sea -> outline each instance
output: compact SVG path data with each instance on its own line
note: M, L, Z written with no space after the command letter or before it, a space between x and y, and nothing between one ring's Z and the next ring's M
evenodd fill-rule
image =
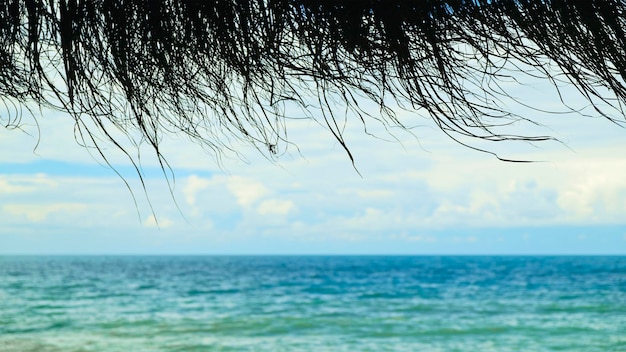
M626 351L626 257L622 256L0 256L0 352L30 352L255 351Z

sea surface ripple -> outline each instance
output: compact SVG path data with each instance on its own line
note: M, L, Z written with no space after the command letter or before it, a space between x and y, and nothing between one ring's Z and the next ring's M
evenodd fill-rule
M225 351L604 351L626 351L626 257L439 256L0 256L0 352Z

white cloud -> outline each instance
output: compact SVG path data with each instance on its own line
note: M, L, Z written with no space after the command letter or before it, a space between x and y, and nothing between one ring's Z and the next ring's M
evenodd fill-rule
M54 203L52 204L7 204L2 206L3 211L15 216L25 216L29 221L36 222L41 222L48 219L49 216L58 213L66 214L67 213L74 213L81 212L87 209L87 205L78 203Z
M183 193L185 197L186 203L192 206L196 204L196 196L198 192L207 188L211 185L211 181L208 179L199 177L196 175L190 175L186 180L185 185L183 189Z
M290 200L269 199L261 202L257 209L257 210L260 215L286 215L295 209L295 204Z
M596 221L611 217L615 220L626 218L626 158L602 158L600 159L579 161L566 163L561 167L570 175L558 188L559 193L558 202L563 209L571 213L577 218L592 219Z
M247 208L253 205L255 202L268 193L267 188L259 181L249 177L233 176L229 176L226 181L226 185L229 190L236 198L240 206Z
M0 194L5 193L5 194L12 193L22 193L27 192L31 189L30 188L23 185L18 185L10 183L7 179L3 178L0 174Z
M48 188L53 188L57 186L57 183L44 174L14 176L10 175L0 175L0 194L21 193L35 192L37 190L43 187Z
M160 217L157 219L154 215L150 215L143 223L145 227L154 228L159 228L164 229L170 227L174 225L173 221L165 217Z
M388 189L355 189L346 189L341 192L349 196L355 195L361 198L368 199L380 199L392 197L394 195L392 191Z

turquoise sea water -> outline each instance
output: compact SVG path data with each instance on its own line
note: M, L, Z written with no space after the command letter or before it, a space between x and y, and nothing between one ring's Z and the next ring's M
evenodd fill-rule
M0 352L129 351L513 351L626 351L626 257L398 257L394 256L266 257L146 257L0 257Z

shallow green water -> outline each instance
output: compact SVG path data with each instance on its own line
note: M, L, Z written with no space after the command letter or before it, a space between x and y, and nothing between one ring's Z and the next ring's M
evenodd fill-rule
M104 351L476 351L626 351L626 257L284 257L0 257L0 352Z

